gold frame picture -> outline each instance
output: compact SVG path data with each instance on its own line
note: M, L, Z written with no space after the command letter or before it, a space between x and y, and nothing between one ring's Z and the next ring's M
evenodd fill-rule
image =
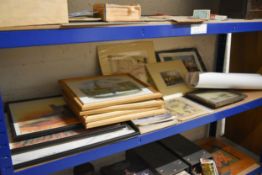
M91 77L80 77L61 80L59 82L63 89L64 93L69 99L74 101L79 111L95 109L111 106L142 101L157 99L161 98L162 94L157 91L149 85L142 82L132 76L128 74L120 74L116 75L112 75Z
M129 73L140 80L146 83L150 83L150 80L147 74L145 65L149 63L155 63L156 61L154 50L153 41L139 41L137 42L121 43L101 45L98 46L98 53L101 70L103 75L107 75L123 73Z
M158 89L159 91L163 93L164 96L178 94L176 95L181 96L185 93L192 91L192 89L186 85L184 79L186 75L188 72L181 60L177 60L177 61L164 62L152 64L147 64L147 69L155 85Z

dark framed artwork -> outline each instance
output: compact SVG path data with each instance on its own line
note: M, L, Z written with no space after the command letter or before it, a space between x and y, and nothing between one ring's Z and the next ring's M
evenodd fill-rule
M196 48L185 48L183 49L179 49L162 51L156 52L157 57L158 61L163 62L170 61L181 60L184 64L188 72L202 72L206 71L206 68L198 51Z
M240 92L228 90L196 90L198 91L191 92L185 95L187 97L204 105L213 108L217 108L237 102L242 100L247 97L246 96L246 95Z
M51 160L78 153L93 148L107 144L109 144L122 139L126 139L134 136L138 134L138 132L130 126L124 123L124 128L114 129L93 134L89 136L87 135L79 137L72 139L68 139L59 143L48 145L34 149L29 149L26 151L14 153L12 154L12 158L13 164L15 169L24 168L27 166L31 166Z
M16 154L26 152L31 150L38 149L49 146L52 146L56 144L60 144L66 142L73 141L73 140L85 137L89 137L109 132L113 132L113 131L125 128L127 126L124 124L113 124L115 125L111 125L89 129L88 130L83 127L79 128L74 128L70 130L58 132L56 133L38 137L30 139L27 139L19 141L15 141L10 138L10 141L9 146L12 153L12 154Z
M80 122L76 116L68 109L64 100L60 95L55 97L50 97L38 99L34 99L21 101L11 102L8 103L8 111L10 122L10 128L11 128L14 140L18 141L20 140L29 139L54 133L71 129L76 128L81 126Z

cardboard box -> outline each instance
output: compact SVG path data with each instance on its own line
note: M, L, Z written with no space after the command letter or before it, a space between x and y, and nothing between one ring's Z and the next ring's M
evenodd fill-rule
M104 21L113 22L117 22L117 21L121 22L136 21L140 21L141 15L141 6L139 5L125 5L107 4L94 4L93 8L94 12L98 13L98 16L102 18Z
M67 0L1 0L0 9L0 27L6 27L21 26L32 25L55 24L68 23L68 9Z

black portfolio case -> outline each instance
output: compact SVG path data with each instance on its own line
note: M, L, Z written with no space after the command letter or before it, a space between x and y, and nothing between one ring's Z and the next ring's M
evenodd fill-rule
M180 159L165 148L160 144L158 143L151 143L141 147L131 150L127 152L127 159L131 159L135 156L137 156L144 160L146 164L150 167L155 174L162 175L174 175L184 170L188 170L189 166Z

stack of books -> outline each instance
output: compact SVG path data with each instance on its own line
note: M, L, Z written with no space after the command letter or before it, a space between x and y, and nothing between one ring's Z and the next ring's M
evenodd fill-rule
M58 81L62 88L64 97L68 105L71 109L80 119L86 128L92 128L137 119L166 113L162 99L161 101L162 94L151 87L128 74L121 74L117 75L112 75L93 77L89 77L71 78Z

